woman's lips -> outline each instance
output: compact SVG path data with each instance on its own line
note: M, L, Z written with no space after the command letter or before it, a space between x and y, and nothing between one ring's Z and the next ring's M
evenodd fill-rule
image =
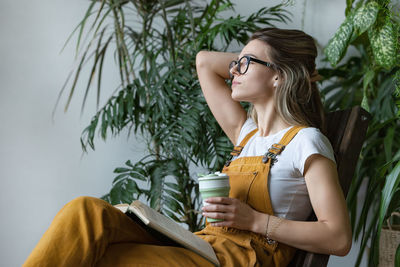
M236 85L241 83L240 82L234 81L233 80L232 85Z

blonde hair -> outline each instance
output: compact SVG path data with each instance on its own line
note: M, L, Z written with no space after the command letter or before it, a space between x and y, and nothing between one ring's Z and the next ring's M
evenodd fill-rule
M291 30L272 28L265 28L257 31L251 36L250 40L260 40L266 43L271 48L269 53L270 61L276 65L280 82L276 89L275 98L276 108L278 113L283 119L287 123L291 125L302 125L316 127L324 131L324 112L318 88L315 81L316 71L315 59L317 55L317 51L314 39L310 36L299 30ZM249 115L257 124L257 114L252 105L249 110Z

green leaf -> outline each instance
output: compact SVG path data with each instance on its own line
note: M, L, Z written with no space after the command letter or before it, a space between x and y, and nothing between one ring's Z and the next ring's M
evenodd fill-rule
M352 7L354 0L346 0L346 5L345 14L346 16L351 12L352 8Z
M233 7L231 3L227 2L229 3L225 3L222 5L217 9L217 13L219 13L223 11L225 11L229 8L232 8Z
M361 106L363 108L367 111L370 112L370 108L368 102L368 96L367 98L366 94L364 94L362 99Z
M163 199L167 207L174 212L178 212L183 210L182 209L180 202L168 196L164 196Z
M324 52L332 66L336 66L343 56L347 50L351 36L352 36L353 32L352 16L348 16L336 32L334 36L329 42L327 46L324 51Z
M134 165L130 162L132 161L128 160L125 162L125 166L126 165L130 167L134 167Z
M128 176L127 175L126 173L121 173L123 174L120 174L116 177L114 178L113 183L117 183L118 182L122 179L124 179Z
M121 168L116 168L114 171L114 173L123 173L128 172L131 170L127 168L125 168L119 167Z
M165 189L165 193L167 194L176 200L182 202L184 201L182 194L178 193L168 189Z
M384 139L384 150L386 158L386 161L389 162L392 160L392 152L394 135L395 131L395 127L390 127L387 131L387 133Z
M111 204L113 204L113 205L121 203L121 198L123 190L121 187L122 183L120 182L113 186L113 187L110 192L109 197L110 195Z
M369 69L365 75L363 81L363 98L361 103L361 107L370 112L370 108L368 102L368 98L367 94L368 88L370 85L375 76L375 71L371 69Z
M76 47L76 54L78 54L80 43L84 28L85 28L85 25L88 19L88 18L91 14L92 9L96 3L96 1L93 1L90 5L88 9L87 8L86 13L83 18L79 25L80 27L79 36L78 34L78 39Z
M354 15L353 21L354 29L357 34L357 35L361 35L364 32L375 23L379 9L379 4L373 1L366 4L357 9Z
M380 233L382 226L384 220L385 220L387 212L387 209L392 199L394 194L399 187L400 181L400 162L397 162L396 166L395 167L386 177L386 179L384 187L382 191L382 196L380 204L379 216L378 231L378 241L379 239Z
M110 203L111 203L111 200L109 192L108 194L106 194L100 197L100 199L101 199Z
M400 68L395 74L393 79L395 86L395 93L397 97L400 97Z
M180 187L176 184L175 183L165 182L165 185L177 191L178 192L180 191Z
M379 66L389 69L394 66L396 62L397 42L397 33L394 28L394 26L390 20L391 19L386 19L386 21L383 25L379 26L375 26L368 30L368 34L374 57L375 61Z

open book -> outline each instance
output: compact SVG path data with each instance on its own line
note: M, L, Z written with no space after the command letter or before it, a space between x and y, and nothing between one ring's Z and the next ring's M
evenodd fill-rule
M211 245L191 232L185 229L169 218L157 212L138 200L136 200L130 204L120 204L113 206L124 212L135 217L129 216L137 222L136 218L140 219L139 223L142 222L146 226L165 236L169 239L186 248L191 250L196 253L205 258L217 266L220 266L219 262Z

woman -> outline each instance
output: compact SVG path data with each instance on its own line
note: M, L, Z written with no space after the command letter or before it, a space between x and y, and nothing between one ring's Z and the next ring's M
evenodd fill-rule
M199 80L206 100L217 121L235 146L232 159L227 162L223 170L230 176L231 190L229 198L211 198L206 200L210 205L203 207L203 216L224 220L220 222L207 224L206 228L196 234L211 244L222 266L287 266L297 248L314 252L345 256L351 248L351 231L345 200L338 181L332 148L327 139L317 128L323 129L323 111L316 83L317 75L315 68L316 47L312 38L301 31L267 28L255 32L240 54L201 51L197 56L196 63ZM82 197L70 202L61 210L26 262L25 266L195 266L212 266L209 262L189 250L166 245L158 241L133 221L106 202L94 198ZM251 109L249 117L239 101L251 102ZM315 222L305 222L312 209L318 218ZM232 77L232 89L224 82Z

